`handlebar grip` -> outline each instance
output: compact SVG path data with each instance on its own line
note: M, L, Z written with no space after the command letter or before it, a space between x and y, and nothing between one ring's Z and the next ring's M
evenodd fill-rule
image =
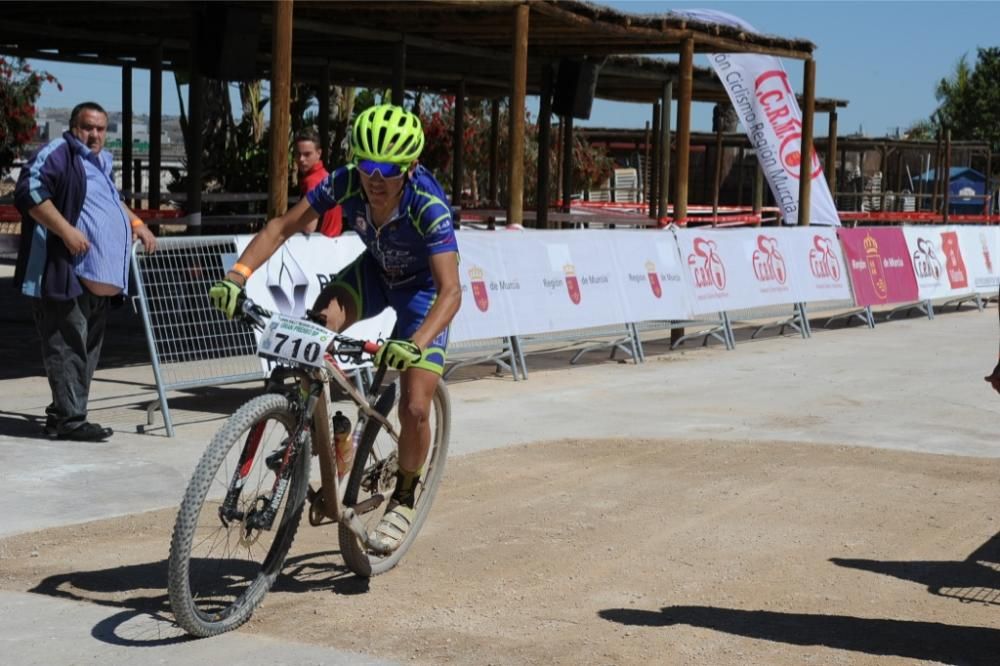
M379 343L372 341L365 341L363 344L363 351L369 354L375 355L381 347Z

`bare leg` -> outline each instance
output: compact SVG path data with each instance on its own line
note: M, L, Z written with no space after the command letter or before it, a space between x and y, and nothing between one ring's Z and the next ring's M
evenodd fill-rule
M426 459L430 446L431 435L429 418L432 399L440 377L436 373L419 368L412 368L402 373L401 380L401 396L398 411L401 429L399 443L399 465L402 471L412 473L420 470Z

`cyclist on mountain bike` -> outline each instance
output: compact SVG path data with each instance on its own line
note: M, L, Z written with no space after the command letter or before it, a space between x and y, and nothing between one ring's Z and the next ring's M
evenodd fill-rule
M323 290L312 309L322 313L327 327L340 333L358 320L378 316L387 306L395 309L397 322L391 339L387 340L374 360L401 371L399 462L395 489L384 516L372 536L392 550L401 542L413 521L415 492L430 445L429 416L432 398L444 367L449 325L460 307L461 291L458 273L458 251L449 203L443 189L430 172L416 163L425 142L419 117L398 106L383 104L365 110L354 121L351 137L352 162L337 169L284 214L273 219L254 238L224 279L210 289L212 304L231 319L248 278L289 238L336 205L342 206L344 227L353 229L362 239L367 249Z

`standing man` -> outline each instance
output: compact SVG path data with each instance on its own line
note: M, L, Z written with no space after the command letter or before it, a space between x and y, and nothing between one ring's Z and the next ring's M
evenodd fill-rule
M157 241L148 227L124 205L112 178L112 154L104 149L108 122L107 112L95 102L82 102L72 110L69 130L34 153L22 169L15 190L15 203L22 217L20 246L13 284L32 300L33 317L41 340L43 361L53 400L46 409L45 434L53 438L82 441L100 441L112 436L112 429L87 421L87 405L91 380L99 358L104 335L109 298L127 291L130 265L130 247L135 240L140 240L148 253L154 251Z
M294 157L298 172L298 179L300 194L304 197L312 189L327 179L329 175L322 162L322 151L318 135L311 129L304 129L295 136L294 143ZM319 230L322 234L328 237L335 237L342 234L342 219L341 208L338 204L323 214L319 221L313 221L302 231L309 233Z

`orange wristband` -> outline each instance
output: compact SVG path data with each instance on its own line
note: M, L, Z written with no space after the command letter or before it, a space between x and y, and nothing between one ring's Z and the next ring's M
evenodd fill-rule
M230 270L239 274L244 277L245 280L249 280L253 272L250 268L245 265L240 263L235 263Z
M140 226L144 224L143 220L139 219L140 218L136 218L132 220L130 224L133 229Z

